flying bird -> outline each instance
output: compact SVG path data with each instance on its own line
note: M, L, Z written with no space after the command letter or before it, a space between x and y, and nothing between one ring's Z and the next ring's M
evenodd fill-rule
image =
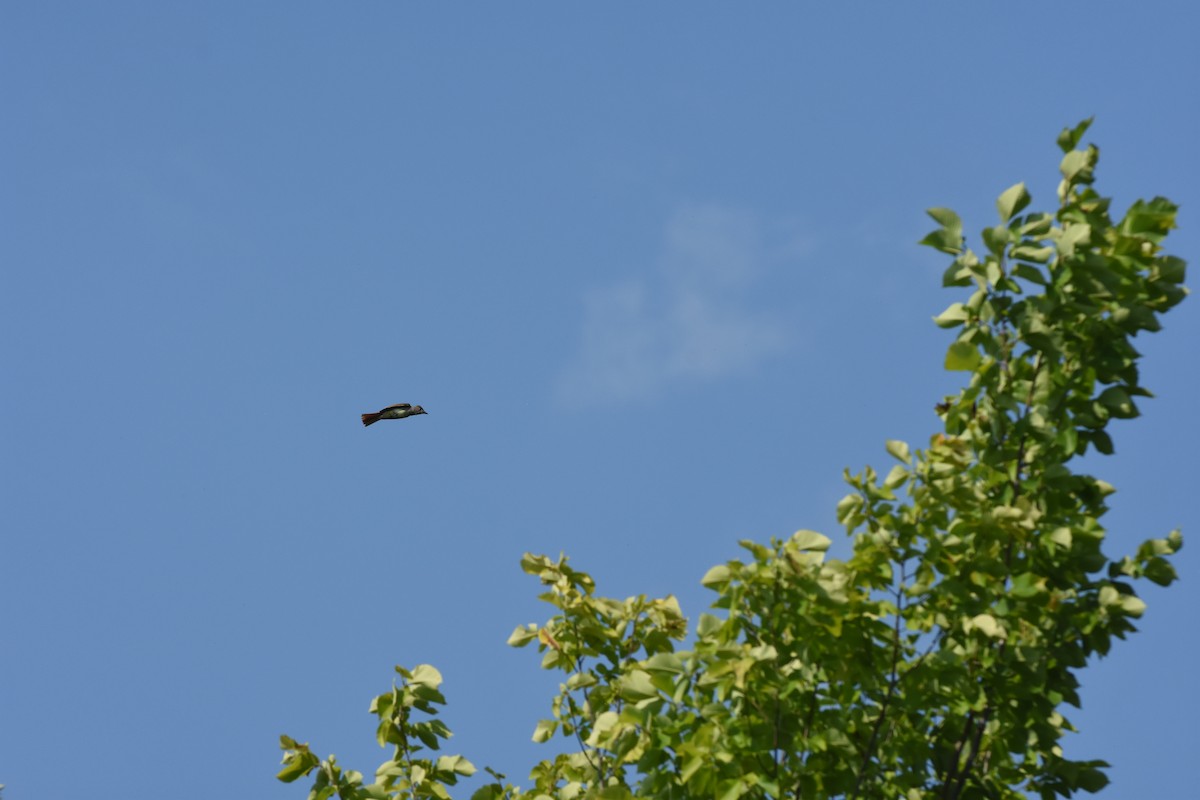
M361 415L363 425L368 426L382 419L399 419L415 415L428 414L420 405L413 406L407 403L400 403L386 407L375 413L365 413Z

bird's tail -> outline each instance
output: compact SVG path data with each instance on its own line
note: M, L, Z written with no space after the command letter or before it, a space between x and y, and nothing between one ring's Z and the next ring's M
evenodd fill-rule
M374 413L370 413L361 415L362 423L364 426L368 426L379 420L379 415Z

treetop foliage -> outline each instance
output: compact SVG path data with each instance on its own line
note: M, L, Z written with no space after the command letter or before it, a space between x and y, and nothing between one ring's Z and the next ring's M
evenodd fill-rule
M1140 382L1133 337L1160 329L1159 317L1185 297L1183 261L1161 250L1177 210L1166 198L1136 202L1115 222L1108 200L1093 189L1099 150L1082 144L1089 119L1058 136L1063 155L1056 212L1027 211L1032 199L1022 183L997 198L998 223L981 231L982 251L967 249L960 217L944 207L928 211L938 227L921 242L953 257L942 283L967 295L934 318L937 325L957 332L945 355L945 369L966 373L966 386L935 406L943 426L922 450L895 440L885 445L894 464L882 475L870 466L845 478L852 490L836 507L854 547L845 561L825 557L831 540L811 530L765 543L741 541L744 556L712 568L702 579L717 599L690 629L674 597L613 599L597 595L592 578L563 559L526 554L521 569L538 579L555 614L544 624L517 627L508 644L539 649L543 668L562 672L563 681L533 739L565 738L571 748L534 766L526 789L499 775L475 792L474 800L609 798L904 798L1051 798L1104 788L1106 762L1070 760L1061 745L1064 733L1075 730L1065 713L1080 706L1078 672L1130 632L1145 608L1132 582L1144 578L1165 587L1177 577L1168 557L1183 545L1179 531L1143 543L1133 554L1111 560L1102 550L1109 483L1071 468L1084 452L1113 453L1110 421L1138 416L1137 399L1152 396ZM442 798L475 768L463 756L431 756L451 733L435 716L443 698L438 670L425 664L410 671L397 666L397 685L373 702L379 744L394 748L371 782L284 736L284 782L315 774L309 798Z

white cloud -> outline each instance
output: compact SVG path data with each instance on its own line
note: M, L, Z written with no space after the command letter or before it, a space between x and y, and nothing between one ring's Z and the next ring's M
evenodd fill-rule
M747 370L784 349L788 341L786 326L770 312L753 307L750 292L773 261L796 258L809 247L788 225L781 236L767 237L759 220L749 212L708 205L682 207L666 222L662 252L646 276L592 290L586 295L579 350L559 377L558 399L572 405L642 400L659 396L680 384L713 380Z

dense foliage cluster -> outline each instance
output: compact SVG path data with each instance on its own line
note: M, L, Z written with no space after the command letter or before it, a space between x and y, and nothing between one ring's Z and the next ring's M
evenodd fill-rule
M824 557L831 540L811 530L765 544L742 541L746 556L711 569L702 582L717 593L713 614L701 614L691 631L674 598L617 600L598 596L591 578L562 560L527 554L521 567L539 579L556 614L545 624L517 628L508 642L541 650L543 668L561 671L565 680L533 738L567 737L574 747L535 766L524 790L497 778L475 792L476 800L532 798L906 798L1051 798L1104 787L1104 762L1068 760L1059 741L1072 727L1063 710L1080 705L1078 671L1130 631L1145 608L1131 582L1142 577L1165 586L1176 577L1167 557L1182 546L1179 532L1143 543L1132 556L1111 560L1102 552L1108 483L1070 468L1086 452L1113 453L1109 422L1138 415L1135 398L1150 396L1139 380L1134 335L1159 330L1159 316L1184 298L1184 261L1161 252L1177 210L1165 198L1135 202L1118 222L1110 218L1110 201L1092 189L1098 149L1079 146L1089 121L1061 134L1061 179L1056 213L1026 212L1031 197L1020 183L998 199L999 224L982 231L983 251L966 250L960 218L947 208L929 211L940 227L922 241L954 257L943 283L970 291L935 320L958 331L944 366L969 374L966 388L936 405L943 427L923 450L888 441L895 464L884 476L869 468L846 478L853 491L838 504L838 517L853 538L852 556L843 561ZM450 735L436 715L442 677L428 665L399 672L400 682L374 702L380 744L395 749L370 783L285 736L284 781L316 773L310 798L448 798L457 779L476 771L462 756L420 757Z

